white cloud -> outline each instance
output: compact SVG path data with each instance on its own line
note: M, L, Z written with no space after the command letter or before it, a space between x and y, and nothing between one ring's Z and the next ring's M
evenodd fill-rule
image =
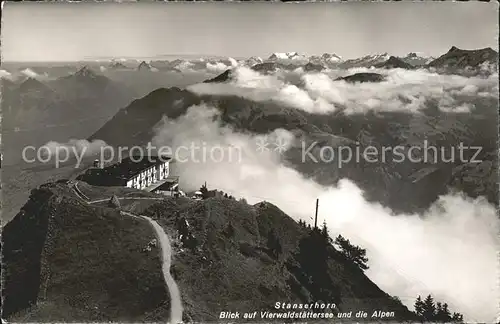
M239 64L238 63L234 58L230 57L228 59L232 67L237 67Z
M174 172L180 176L182 186L188 190L196 190L205 180L210 187L223 190L237 197L245 197L251 204L265 199L275 204L293 218L310 221L316 198L320 198L319 209L319 222L326 220L332 234L341 233L355 243L367 248L370 268L366 274L386 292L401 297L402 301L411 307L417 295L431 293L439 300L447 301L452 310L462 312L469 321L491 322L497 314L497 251L499 222L494 207L482 199L473 200L459 195L445 195L426 212L420 215L395 214L390 210L377 204L367 202L363 197L362 190L349 180L343 179L337 187L325 187L305 178L296 171L283 165L278 154L271 151L257 154L255 147L257 136L244 135L220 126L213 118L217 111L206 106L193 106L185 115L161 128L153 140L154 145L188 146L193 144L210 148L216 146L239 147L243 153L243 159L198 163L191 161L176 164ZM291 138L291 134L282 129L268 135L268 140L279 132Z
M470 77L470 78L454 75L441 75L424 70L417 70L409 71L401 69L385 70L371 70L364 68L359 68L348 70L333 70L323 73L304 73L301 68L291 72L280 71L273 75L263 75L245 67L234 68L234 80L226 84L199 84L188 87L191 91L201 94L224 94L241 96L256 101L278 100L285 103L292 107L314 113L327 113L342 109L347 113L363 113L369 110L417 112L424 108L428 100L439 101L444 112L456 107L463 111L468 102L463 97L481 93L484 97L487 92L494 97L498 97L498 75L492 75L488 78ZM385 75L385 81L376 83L350 83L343 81L333 81L340 76L367 71L380 73Z
M207 62L206 65L206 67L209 72L213 72L218 73L222 72L230 68L223 63L219 62L213 63Z
M0 79L7 79L13 81L14 79L11 73L7 71L2 69L1 71L0 69Z
M188 61L183 61L181 62L175 66L178 69L184 72L192 72L194 64L192 62Z
M22 70L20 73L25 76L32 78L37 79L42 77L42 75L40 75L31 69L29 68Z

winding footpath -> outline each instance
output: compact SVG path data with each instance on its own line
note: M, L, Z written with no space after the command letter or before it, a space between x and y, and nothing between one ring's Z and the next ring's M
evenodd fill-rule
M162 255L162 268L164 279L169 291L171 299L171 304L170 323L173 324L182 323L182 316L183 310L180 292L178 287L170 272L171 260L171 253L172 253L170 241L168 236L160 225L155 221L149 217L142 215L135 215L131 213L122 211L121 213L132 217L145 219L151 224L155 232L157 239L160 243Z
M175 281L170 272L172 250L169 238L161 226L155 221L149 217L142 215L136 215L129 212L120 211L121 214L140 219L143 219L150 223L155 233L156 238L160 243L161 251L162 269L164 280L167 286L170 296L171 303L170 320L169 324L174 324L183 323L182 320L183 310L181 297L179 289ZM109 201L109 199L103 199L91 201L78 187L78 182L76 180L70 184L73 190L77 196L88 204L91 204L104 201ZM159 200L164 198L135 197L123 197L117 199L150 199Z
M173 324L182 323L182 316L183 310L180 292L178 287L170 272L171 260L171 248L170 241L167 235L163 229L157 222L150 218L146 216L140 216L147 220L152 226L155 231L157 238L160 243L162 254L162 268L164 279L169 291L171 299L171 306L170 323Z

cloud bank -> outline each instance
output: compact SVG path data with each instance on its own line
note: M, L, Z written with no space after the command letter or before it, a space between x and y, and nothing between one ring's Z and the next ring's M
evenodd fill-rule
M233 68L234 79L228 83L206 83L193 85L187 88L198 94L227 95L234 95L257 101L277 101L292 107L312 113L323 114L331 113L341 109L346 113L365 113L369 111L396 111L417 113L428 106L429 101L434 102L440 110L448 112L469 112L475 109L472 99L478 96L498 98L498 74L492 74L488 78L474 77L465 77L454 75L442 75L424 70L417 70L411 71L402 69L382 70L359 68L347 70L328 70L324 73L305 73L302 68L291 72L281 72L271 75L263 75L246 67ZM334 81L337 77L362 72L375 72L385 75L385 81L377 83L348 83L344 81Z
M43 74L39 74L31 69L29 68L28 68L21 71L20 74L27 77L35 79L44 79L48 78L48 74L47 73Z
M11 81L15 80L14 79L11 73L7 71L2 69L1 71L0 69L0 79L7 79Z
M63 157L68 156L69 158L74 157L82 157L89 156L100 153L103 148L108 146L105 142L101 140L94 140L90 142L84 139L71 139L66 143L61 143L54 141L49 141L42 147L46 147L45 152L47 152L47 156L51 158L58 157L56 156Z
M192 106L185 115L160 127L152 141L153 145L188 146L194 144L208 148L222 146L227 148L238 147L244 152L241 159L227 158L217 162L207 159L203 163L192 161L176 164L174 173L180 176L182 189L197 190L205 180L210 188L216 188L246 199L250 204L265 200L275 204L296 220L301 219L311 223L316 198L320 198L319 209L319 222L326 220L332 235L341 234L367 249L370 268L366 274L385 291L400 298L411 309L416 296L431 293L438 299L449 303L451 309L463 313L466 321L492 322L497 314L497 251L499 222L494 207L481 198L473 200L457 194L443 196L428 211L421 215L394 214L391 210L365 200L360 189L352 182L346 179L340 181L338 187L325 187L305 178L296 171L282 164L279 155L274 152L256 152L255 144L259 137L237 133L226 127L221 127L213 117L217 114L216 109L204 106ZM294 136L283 130L277 130L267 136Z
M228 65L227 67L224 63L218 62L213 63L207 62L206 64L206 68L208 71L209 72L215 73L219 73L224 71L228 69Z

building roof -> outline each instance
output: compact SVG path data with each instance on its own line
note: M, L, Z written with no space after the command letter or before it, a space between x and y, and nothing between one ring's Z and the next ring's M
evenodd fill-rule
M174 178L168 178L163 181L157 184L153 185L151 191L168 191L174 189L179 186L178 179Z
M162 156L139 156L135 157L131 156L121 160L121 162L116 163L102 169L103 172L112 177L119 179L127 180L133 177L143 171L155 165L158 165L171 160L171 157Z
M119 162L101 169L97 168L89 169L84 175L77 177L81 180L94 185L116 186L124 184L128 180L145 170L153 166L158 165L171 160L171 157L161 156L131 156L123 159Z

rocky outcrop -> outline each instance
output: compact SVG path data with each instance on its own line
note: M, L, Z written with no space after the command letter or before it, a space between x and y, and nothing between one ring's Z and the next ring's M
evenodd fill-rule
M69 322L74 321L89 322L140 320L148 313L160 307L169 307L169 299L161 271L161 260L157 248L146 254L140 249L155 237L152 228L144 221L120 215L118 211L104 207L92 207L78 200L66 184L47 184L32 192L30 199L17 216L5 226L2 234L4 275L3 296L3 318L15 321L20 318L33 322L56 321Z
M352 83L361 82L380 82L384 80L385 79L383 75L376 73L370 73L366 72L368 73L358 73L342 77L337 78L336 81L340 81L341 80Z
M390 56L390 58L386 61L375 65L376 68L393 69L398 68L412 70L410 69L414 69L414 66L410 64L405 62L401 59L394 56Z
M310 62L303 66L304 70L304 71L309 72L320 72L324 70L326 68L322 65L320 64L316 64Z
M211 79L203 81L205 82L203 83L222 83L230 81L232 76L232 71L230 70L226 70L226 71L219 75Z
M474 50L464 50L453 46L449 51L438 58L432 61L428 65L429 67L438 68L453 69L480 68L482 64L489 64L498 67L498 52L490 48L486 48Z
M6 318L16 312L35 304L39 295L39 288L41 283L42 253L48 237L49 219L54 215L54 194L50 191L42 188L32 190L30 199L13 220L5 225L2 232L2 302L2 318Z

